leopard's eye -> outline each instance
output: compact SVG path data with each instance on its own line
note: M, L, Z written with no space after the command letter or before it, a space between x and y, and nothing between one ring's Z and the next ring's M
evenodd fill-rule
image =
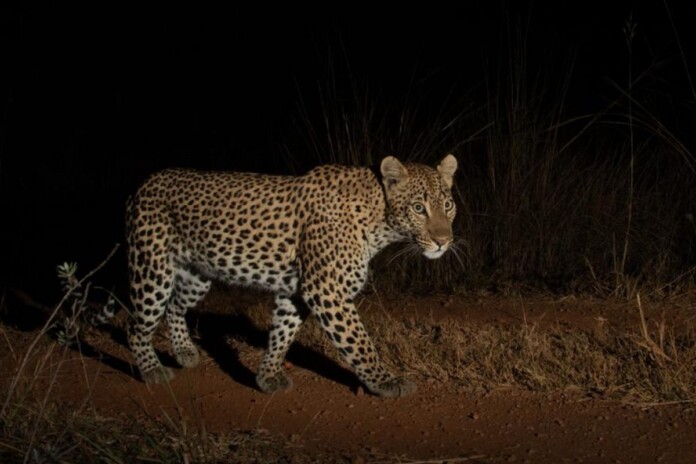
M444 207L446 211L447 211L451 210L454 206L454 205L453 201L449 200L446 200L444 203Z
M418 202L414 203L413 203L412 207L413 209L417 214L421 214L425 213L426 209L424 205L422 203Z

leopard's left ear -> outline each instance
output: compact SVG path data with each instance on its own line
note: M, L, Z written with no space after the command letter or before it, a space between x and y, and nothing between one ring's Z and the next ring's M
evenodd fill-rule
M448 188L452 187L453 180L453 176L457 168L458 164L456 158L451 154L449 154L443 158L443 159L437 167L438 172L439 172L443 179L444 183Z
M394 185L401 185L409 178L408 172L401 162L396 158L392 156L387 156L382 160L380 168L385 186L390 187Z

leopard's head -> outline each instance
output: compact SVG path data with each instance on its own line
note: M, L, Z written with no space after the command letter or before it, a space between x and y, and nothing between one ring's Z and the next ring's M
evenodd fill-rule
M392 155L384 158L381 163L382 181L387 199L387 223L403 235L411 238L420 246L426 258L435 259L443 255L453 242L452 223L456 214L456 210L451 191L453 176L457 168L457 159L451 154L445 157L436 168L414 163L402 163Z

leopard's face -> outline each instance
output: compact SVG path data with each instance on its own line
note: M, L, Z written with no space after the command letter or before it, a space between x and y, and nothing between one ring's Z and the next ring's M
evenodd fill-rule
M451 194L452 178L457 167L457 162L453 155L447 155L436 169L416 164L403 165L396 158L388 157L384 159L381 166L388 207L388 223L401 233L412 238L427 258L434 259L441 257L449 248L453 242L452 223L456 214L456 208Z

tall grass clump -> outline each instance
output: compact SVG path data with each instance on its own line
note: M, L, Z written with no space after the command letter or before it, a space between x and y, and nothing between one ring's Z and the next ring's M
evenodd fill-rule
M690 270L696 263L681 250L684 243L693 243L695 237L683 229L685 218L693 203L693 174L679 158L694 159L690 154L675 153L675 147L660 135L660 128L644 106L632 105L640 95L629 70L629 93L621 91L615 99L593 114L578 117L566 116L563 106L569 83L564 82L555 89L545 73L531 75L525 64L524 46L512 51L507 75L497 79L487 86L487 119L493 123L479 147L478 162L465 164L459 184L463 202L469 205L462 232L471 242L470 257L484 281L495 287L508 284L538 284L559 291L591 291L604 295L630 295L642 284L656 291ZM568 64L566 79L571 80L572 63Z
M304 153L312 153L316 162L376 165L383 156L394 155L413 161L434 164L450 151L458 157L459 165L454 192L458 210L454 251L434 262L408 255L395 245L374 262L374 274L381 285L404 289L523 291L585 292L604 296L633 297L639 288L651 296L690 289L696 264L696 230L692 219L696 195L696 158L651 108L656 106L651 85L660 79L651 68L634 72L632 66L632 44L638 29L630 19L626 25L628 84L612 86L614 96L590 114L572 114L566 104L576 65L572 57L561 61L555 56L533 70L526 54L525 35L518 29L508 31L498 56L505 57L487 69L486 77L476 88L459 97L452 96L435 112L416 88L411 94L422 96L397 106L372 97L358 81L343 83L335 72L318 91L322 118L313 119L305 108L300 111L301 129L305 135Z

